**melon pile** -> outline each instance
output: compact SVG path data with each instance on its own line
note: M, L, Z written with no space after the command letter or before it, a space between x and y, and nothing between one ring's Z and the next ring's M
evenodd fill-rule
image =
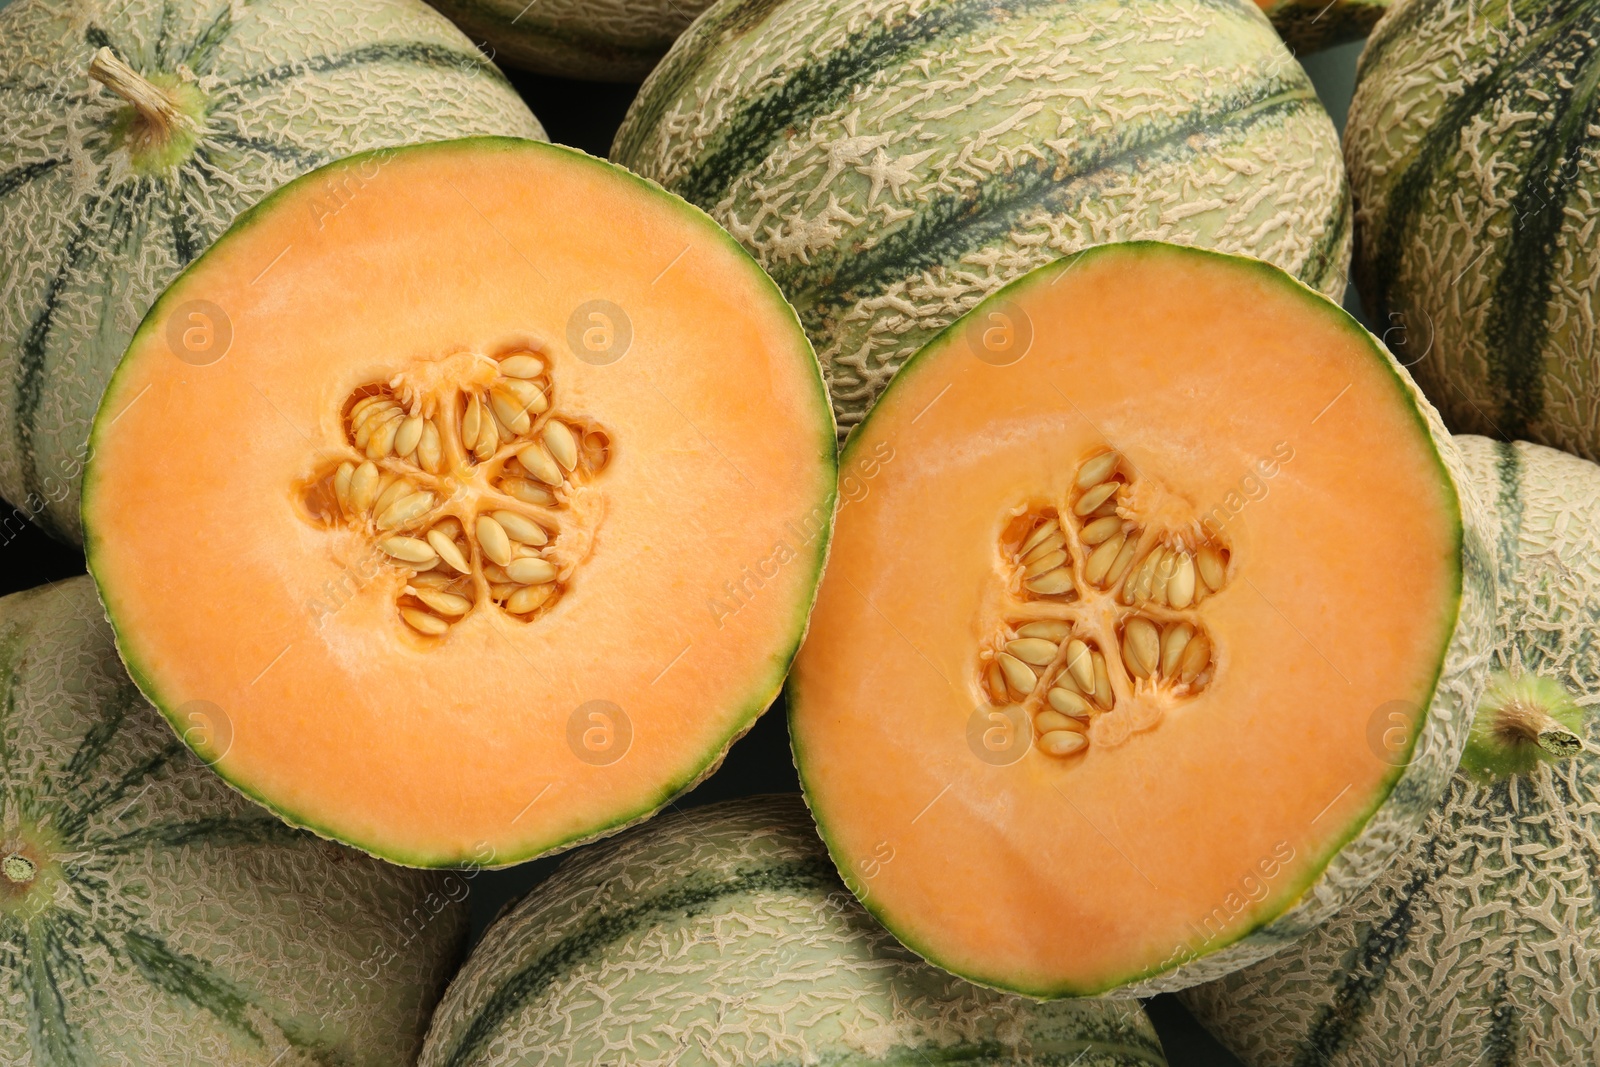
M0 489L22 519L83 550L86 575L0 598L0 1062L80 1064L970 1064L1164 1067L1166 1053L1138 999L1170 992L1248 1067L1590 1063L1600 1042L1600 818L1600 658L1600 374L1594 325L1600 269L1595 38L1583 3L1176 0L721 0L714 4L378 0L341 9L289 1L0 2L0 384ZM605 160L551 143L497 63L548 76L642 82ZM677 801L731 760L722 795L787 775L738 742L778 701L801 791L682 811ZM1295 56L1371 32L1343 144ZM571 850L558 871L465 944L480 875ZM1338 305L1353 278L1366 320Z

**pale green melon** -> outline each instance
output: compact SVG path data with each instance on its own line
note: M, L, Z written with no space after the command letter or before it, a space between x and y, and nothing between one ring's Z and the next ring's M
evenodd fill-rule
M839 880L799 796L741 800L664 818L580 854L491 927L439 1006L420 1063L426 1067L518 1067L603 1064L607 1067L874 1067L878 1065L966 1064L996 1067L1164 1067L1160 1043L1136 1000L1041 1003L976 987L928 965L893 940L858 904Z
M1600 1034L1600 723L1582 711L1600 702L1600 558L1593 541L1600 524L1600 467L1535 444L1456 438L1492 519L1485 534L1498 545L1502 638L1491 654L1499 675L1479 713L1462 770L1405 854L1352 904L1300 942L1255 966L1183 994L1192 1011L1250 1067L1335 1067L1573 1065L1593 1063ZM1588 741L1588 752L1572 752L1574 726ZM1556 721L1530 722L1530 708Z
M1337 300L1345 289L1350 237L1349 200L1336 132L1305 73L1251 0L1074 0L930 0L722 0L696 21L647 80L617 135L611 157L705 209L751 250L796 308L826 370L841 434L857 424L903 361L986 295L1047 261L1103 241L1155 239L1262 257Z
M497 62L546 74L599 81L641 81L681 33L708 4L708 0L539 0L433 0L433 4L476 40L483 41Z
M289 827L237 794L186 748L125 675L91 581L84 577L0 599L0 1015L0 1064L69 1067L97 1065L392 1066L412 1062L431 1011L463 948L467 884L463 877L395 868ZM225 748L229 735L226 710L198 704L184 712L189 728Z
M442 17L417 0L365 0L357 5L275 0L244 4L218 0L20 0L0 11L0 231L6 242L0 261L0 496L62 538L79 541L78 494L91 422L107 380L141 318L165 285L215 239L239 212L281 184L339 156L391 145L482 133L542 138L542 129L496 68ZM166 123L150 118L90 76L90 65L101 48L129 67L118 82L123 91L167 97L175 113ZM359 191L358 183L328 190L328 213Z

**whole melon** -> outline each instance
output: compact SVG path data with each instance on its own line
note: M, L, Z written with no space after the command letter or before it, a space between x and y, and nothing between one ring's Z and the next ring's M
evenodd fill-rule
M600 81L638 81L644 79L672 43L707 5L708 0L545 0L533 5L524 0L434 0L433 4L473 38L484 42L498 62L550 75Z
M1337 299L1345 288L1349 235L1348 194L1335 131L1304 72L1250 0L1077 0L935 0L721 0L686 33L645 83L616 136L612 157L707 210L754 253L797 309L825 369L842 435L857 424L903 361L978 300L1034 267L1092 244L1144 237L1262 257Z
M0 12L0 231L8 242L0 262L0 493L21 513L65 540L81 541L78 497L91 421L108 378L140 320L166 284L211 244L239 212L288 180L336 158L366 149L473 134L543 137L542 129L496 68L444 19L418 0L366 0L358 5L276 0L245 4L216 0L20 0ZM358 187L328 188L324 217L334 216ZM206 321L195 328L225 335L226 321Z
M1289 47L1299 56L1365 37L1388 9L1389 0L1256 0Z
M467 887L462 877L398 869L292 829L234 792L174 736L124 673L90 579L83 577L0 599L0 745L0 987L0 1063L47 1066L92 1064L371 1065L411 1063L434 1005L463 948ZM195 704L187 712L190 728L225 746L229 730L225 709Z
M1404 0L1380 24L1362 55L1347 127L1346 156L1356 204L1355 277L1364 307L1455 431L1534 441L1600 459L1600 336L1595 317L1600 295L1600 202L1596 141L1600 50L1595 49L1596 9L1589 3L1461 0Z
M1499 582L1515 594L1501 599L1503 641L1492 652L1498 674L1479 709L1462 769L1408 851L1351 906L1296 945L1246 970L1183 994L1192 1012L1251 1067L1392 1067L1593 1063L1600 1036L1600 925L1595 872L1600 846L1600 724L1583 711L1600 700L1600 648L1593 640L1594 619L1600 615L1600 561L1590 540L1600 521L1600 469L1586 461L1534 444L1461 436L1456 439L1492 516L1490 529L1500 548Z
M526 1067L545 1065L788 1067L879 1067L890 1064L1053 1065L1080 1067L1162 1067L1165 1063L1157 1037L1136 1000L1044 1004L976 987L922 962L878 926L839 881L799 796L775 796L731 802L663 818L576 857L490 928L437 1011L420 1062L425 1067Z

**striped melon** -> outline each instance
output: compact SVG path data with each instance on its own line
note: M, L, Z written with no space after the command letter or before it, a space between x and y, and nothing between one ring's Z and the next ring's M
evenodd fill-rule
M1600 333L1595 314L1600 295L1600 177L1596 81L1600 68L1595 36L1600 9L1584 1L1405 0L1380 25L1361 58L1347 129L1346 153L1357 206L1356 280L1365 306L1454 430L1530 440L1600 459Z
M0 229L7 241L0 263L0 495L60 537L79 541L78 494L90 423L107 379L139 321L163 287L222 232L237 213L289 179L356 150L477 133L539 137L542 129L500 74L462 35L418 0L377 0L335 5L289 0L242 4L219 0L21 0L0 12ZM375 173L326 191L326 217L336 213Z
M1600 470L1586 461L1527 442L1508 444L1462 435L1458 443L1492 516L1490 529L1500 548L1500 584L1517 595L1502 599L1501 642L1492 655L1500 675L1481 704L1463 769L1407 854L1345 911L1295 946L1247 970L1184 994L1197 1016L1252 1067L1428 1065L1591 1064L1600 1045L1600 920L1596 916L1600 854L1600 721L1584 723L1581 708L1600 702L1600 649L1592 630L1600 611L1600 559L1591 540L1600 523ZM1589 752L1575 752L1574 726L1589 738Z
M855 426L903 360L980 299L1033 267L1092 243L1146 237L1257 255L1338 299L1344 288L1349 243L1348 196L1335 131L1304 72L1249 0L1076 0L785 0L723 0L695 23L646 82L617 135L612 157L707 210L754 252L796 307L824 365L842 434Z
M496 61L546 74L599 81L638 81L646 76L676 38L707 5L709 0L544 0L534 5L525 0L433 0L433 4L476 40L485 42Z
M125 676L88 577L0 599L0 962L0 1062L55 1067L110 1064L357 1065L391 1066L413 1061L430 1013L461 950L465 930L464 879L390 867L288 827L236 794L186 749ZM229 728L223 710L196 705L187 711L190 729L225 744Z
M1135 1000L1045 1004L981 989L924 964L882 931L840 883L798 795L740 800L658 820L613 842L580 854L490 929L441 1002L420 1061L424 1067L526 1067L545 1065L789 1067L948 1064L1072 1067L1151 1067L1165 1064L1155 1033Z

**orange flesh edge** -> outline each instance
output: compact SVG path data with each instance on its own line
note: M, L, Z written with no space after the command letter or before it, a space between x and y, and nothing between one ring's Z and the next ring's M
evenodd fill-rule
M91 563L133 672L166 711L201 698L223 709L233 738L217 769L295 820L405 863L508 863L653 809L689 780L774 693L799 637L816 582L831 508L833 431L813 359L793 318L758 272L702 216L598 165L543 151L474 148L402 153L344 192L302 184L236 234L168 293L165 308L204 298L225 308L235 334L228 355L208 367L190 367L168 352L163 329L138 338L108 398L87 500ZM551 614L528 625L493 611L475 611L436 644L417 637L395 614L401 570L369 567L371 535L306 521L294 489L347 451L340 414L350 392L421 359L531 338L553 363L556 409L602 423L613 437L612 461L595 483L603 513L592 552ZM631 350L607 367L578 361L564 339L572 309L599 296L625 308L634 328ZM616 703L632 721L632 747L611 765L583 763L568 744L568 716L591 699ZM736 612L725 582L745 587Z
M1032 350L1008 368L980 363L960 334L947 335L906 370L841 460L842 501L830 565L790 689L793 740L810 804L853 890L910 946L964 976L1038 994L1097 992L1232 940L1284 910L1389 788L1397 771L1368 740L1372 715L1389 701L1428 704L1459 598L1457 506L1421 421L1364 340L1282 279L1247 263L1133 249L1100 254L1012 297L1033 321ZM1198 610L1215 646L1216 676L1203 692L1173 704L1157 727L1066 760L1032 750L1010 767L988 766L967 745L968 718L989 700L979 688L976 651L1002 620L999 530L1019 504L1064 496L1081 461L1111 445L1201 513L1226 500L1281 442L1294 454L1223 527L1236 568L1230 583Z

